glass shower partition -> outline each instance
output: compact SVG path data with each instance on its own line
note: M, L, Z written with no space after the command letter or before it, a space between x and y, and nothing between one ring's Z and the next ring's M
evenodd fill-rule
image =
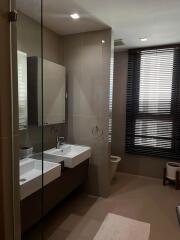
M21 233L22 239L35 239L39 240L43 238L42 220L43 214L43 133L43 103L42 58L43 60L42 51L42 4L41 0L30 1L32 0L16 0L18 16L16 25L17 27L17 64L18 86L18 97L19 119L19 149L20 195L20 209Z

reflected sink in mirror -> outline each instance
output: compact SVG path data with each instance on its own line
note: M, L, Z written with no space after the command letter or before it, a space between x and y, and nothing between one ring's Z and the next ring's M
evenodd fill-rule
M26 158L20 161L20 177L19 182L20 180L20 186L21 200L25 198L38 190L42 188L42 164L43 166L43 184L44 186L51 182L57 178L60 177L61 173L61 165L56 163L51 162L43 161L43 165L41 160L38 160L30 158Z
M64 161L64 166L68 168L73 168L75 167L84 161L90 158L91 154L91 148L87 146L75 145L67 144L63 144L59 149L55 148L45 151L44 152L44 158L49 160L50 161L57 163Z

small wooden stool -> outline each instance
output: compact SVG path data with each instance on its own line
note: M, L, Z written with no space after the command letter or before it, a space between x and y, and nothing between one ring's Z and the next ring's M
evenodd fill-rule
M175 188L176 190L180 189L180 172L178 171L176 171L176 179L174 180L172 180L168 178L167 178L166 174L167 176L167 171L165 167L164 169L163 180L163 184L164 186L168 184L166 183L174 183L175 184Z

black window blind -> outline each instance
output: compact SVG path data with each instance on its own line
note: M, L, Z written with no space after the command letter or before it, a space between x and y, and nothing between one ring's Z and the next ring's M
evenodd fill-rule
M180 158L180 52L179 45L175 47L162 48L146 50L135 50L129 51L128 81L127 100L127 111L126 134L126 152L136 154L142 154L166 157L175 158Z

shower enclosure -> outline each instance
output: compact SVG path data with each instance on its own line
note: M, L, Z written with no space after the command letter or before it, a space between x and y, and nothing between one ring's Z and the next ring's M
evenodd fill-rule
M1 82L0 95L0 191L4 194L0 194L0 226L5 231L0 231L0 239L8 240L31 239L43 239L43 216L58 203L56 195L53 200L42 196L51 196L46 190L46 185L49 180L46 176L50 163L43 155L43 151L55 148L56 136L67 137L67 141L75 144L91 146L93 153L89 177L89 192L102 196L108 196L110 191L109 170L111 120L108 115L111 111L112 93L112 80L110 85L110 61L112 49L112 34L110 29L78 35L61 36L42 25L42 0L16 0L16 5L14 4L15 0L0 0L0 29L1 33L0 56L0 78ZM57 84L52 84L51 75L57 76L54 69L65 76L65 71L70 72L67 86L65 80L62 88L64 94L57 88ZM52 112L59 112L55 115L59 120L49 117L46 113L52 110L51 97L56 95L56 91L61 94L61 101L58 96L58 103ZM81 85L82 97L86 97L85 104L97 105L94 109L90 107L85 111L87 105L79 105L79 88L77 92L74 84ZM74 188L86 178L81 174L77 180L77 184L71 179L69 190ZM49 7L50 1L44 4L44 17L52 16ZM77 106L79 118L77 122L75 107L67 108L67 97L66 90L72 94L68 99L68 105ZM59 193L59 199L70 193L63 189L63 194ZM95 73L90 78L86 78L87 72L92 73L95 68ZM68 130L66 115L73 116L68 123ZM92 90L87 93L87 85ZM94 92L94 83L98 86ZM59 108L64 112L61 116ZM78 76L74 81L74 74ZM86 163L85 169L89 170ZM43 46L43 35L45 41ZM87 118L90 124L87 125ZM43 79L43 69L45 74Z
M41 0L30 1L14 0L2 0L0 3L0 34L1 38L0 51L0 79L1 83L0 92L0 229L0 239L8 240L31 239L42 239L42 224L40 224L33 230L33 236L31 232L24 233L30 222L31 216L26 216L23 210L28 195L32 193L33 189L40 191L39 203L35 206L28 206L33 214L38 212L39 221L43 215L43 146L42 101L43 97L42 92L42 5ZM28 59L31 57L37 57L39 62L38 69L38 88L34 90L38 99L38 107L34 100L35 96L29 90L31 84L28 79ZM34 124L30 122L32 111L38 115L38 123ZM36 178L36 185L29 187L30 182L34 182L29 178ZM34 160L32 155L37 153L39 154L39 161ZM36 20L36 25L32 24L33 19L26 17L33 16ZM34 172L37 176L32 176Z
M19 139L19 167L20 201L20 209L21 235L22 239L42 239L43 236L41 220L43 216L43 168L44 170L43 157L43 91L42 70L43 66L42 61L43 57L42 44L42 4L41 0L32 1L16 0L16 7L18 14L16 25L17 29L17 67L18 89L18 109L19 115L18 119ZM35 67L30 59L36 58L38 62L36 66L36 71L37 75L36 79L32 79L32 71L35 71ZM38 153L38 161L34 156ZM32 205L33 199L36 199L35 204ZM39 221L39 224L32 226Z

